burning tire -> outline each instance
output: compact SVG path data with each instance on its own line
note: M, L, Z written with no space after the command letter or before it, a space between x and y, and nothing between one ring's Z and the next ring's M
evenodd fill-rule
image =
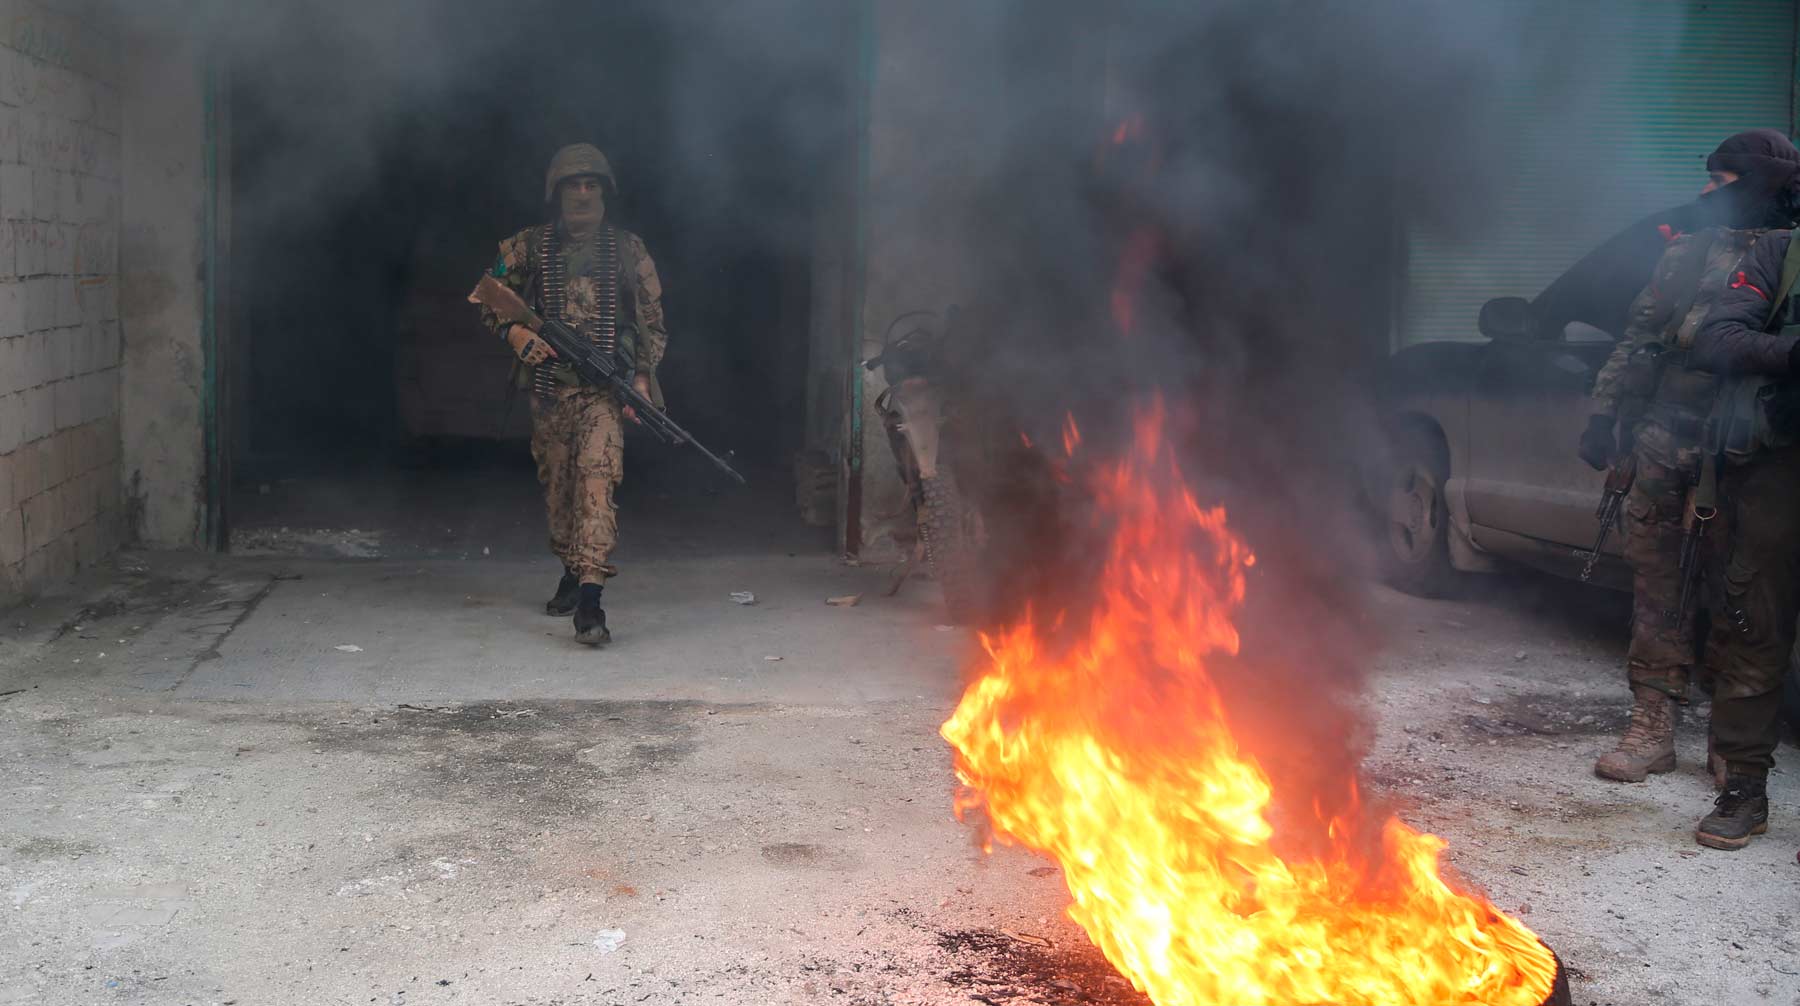
M977 517L969 507L951 472L945 467L935 477L921 479L918 525L928 565L941 588L948 617L953 623L967 623L975 620L979 612L979 584L976 565L981 549L981 535Z
M1386 579L1394 586L1410 594L1431 598L1447 596L1456 582L1449 555L1449 522L1444 489L1449 473L1448 452L1435 432L1413 427L1398 431L1392 441L1392 465L1389 471L1383 515L1385 546L1382 550Z
M1552 955L1555 959L1556 967L1556 977L1550 993L1543 1001L1542 1006L1572 1006L1572 993L1569 985L1568 972L1566 967L1559 957L1552 950Z

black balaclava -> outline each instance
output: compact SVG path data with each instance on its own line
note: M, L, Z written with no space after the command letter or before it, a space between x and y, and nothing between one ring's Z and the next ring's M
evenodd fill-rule
M1735 134L1724 141L1708 159L1706 165L1708 171L1730 171L1739 175L1739 180L1700 197L1698 203L1715 222L1735 228L1784 227L1792 225L1800 202L1800 150L1781 131L1762 129Z
M1780 131L1756 130L1729 137L1707 161L1708 170L1734 171L1740 180L1635 223L1601 245L1558 277L1532 302L1541 332L1554 336L1570 321L1582 321L1618 336L1629 324L1629 305L1649 279L1668 242L1676 233L1694 233L1719 225L1742 229L1793 227L1800 202L1800 151Z

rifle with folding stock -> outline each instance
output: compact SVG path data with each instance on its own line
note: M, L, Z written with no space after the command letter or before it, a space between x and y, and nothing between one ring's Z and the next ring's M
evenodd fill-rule
M1619 521L1619 514L1624 500L1634 482L1636 471L1636 461L1635 454L1628 452L1615 460L1608 470L1601 502L1596 511L1599 527L1595 543L1588 553L1580 574L1580 581L1585 582L1591 578L1611 531Z
M493 276L484 276L470 296L469 301L489 307L504 323L523 325L548 344L557 359L571 366L583 381L597 388L611 387L634 412L642 425L665 443L689 443L713 464L741 485L747 481L724 460L706 448L633 386L632 377L613 356L557 320L541 318L514 291Z

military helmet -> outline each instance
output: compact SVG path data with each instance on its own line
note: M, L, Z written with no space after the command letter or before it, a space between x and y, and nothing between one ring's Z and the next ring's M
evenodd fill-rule
M554 198L558 185L569 178L585 175L595 175L603 179L609 191L616 192L617 184L608 160L600 150L591 144L579 143L563 147L552 158L547 172L544 198L547 203Z

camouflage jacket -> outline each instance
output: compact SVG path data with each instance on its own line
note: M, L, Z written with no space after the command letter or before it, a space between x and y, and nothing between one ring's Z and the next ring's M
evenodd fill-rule
M1655 388L1633 388L1631 360L1638 351L1657 347L1668 350L1692 350L1696 335L1713 308L1728 291L1746 254L1767 231L1715 228L1674 237L1657 265L1650 282L1630 305L1627 328L1595 379L1592 412L1618 416L1622 399L1633 394L1647 398L1655 393Z
M661 284L652 259L640 237L621 228L617 229L622 315L619 344L636 369L655 383L655 372L666 351L668 339L661 299ZM535 308L540 309L542 265L539 258L545 228L548 224L531 226L500 242L493 271ZM566 309L571 323L581 324L583 306L592 304L594 297L584 295L572 280ZM480 307L482 322L497 336L504 338L506 328L488 307Z

